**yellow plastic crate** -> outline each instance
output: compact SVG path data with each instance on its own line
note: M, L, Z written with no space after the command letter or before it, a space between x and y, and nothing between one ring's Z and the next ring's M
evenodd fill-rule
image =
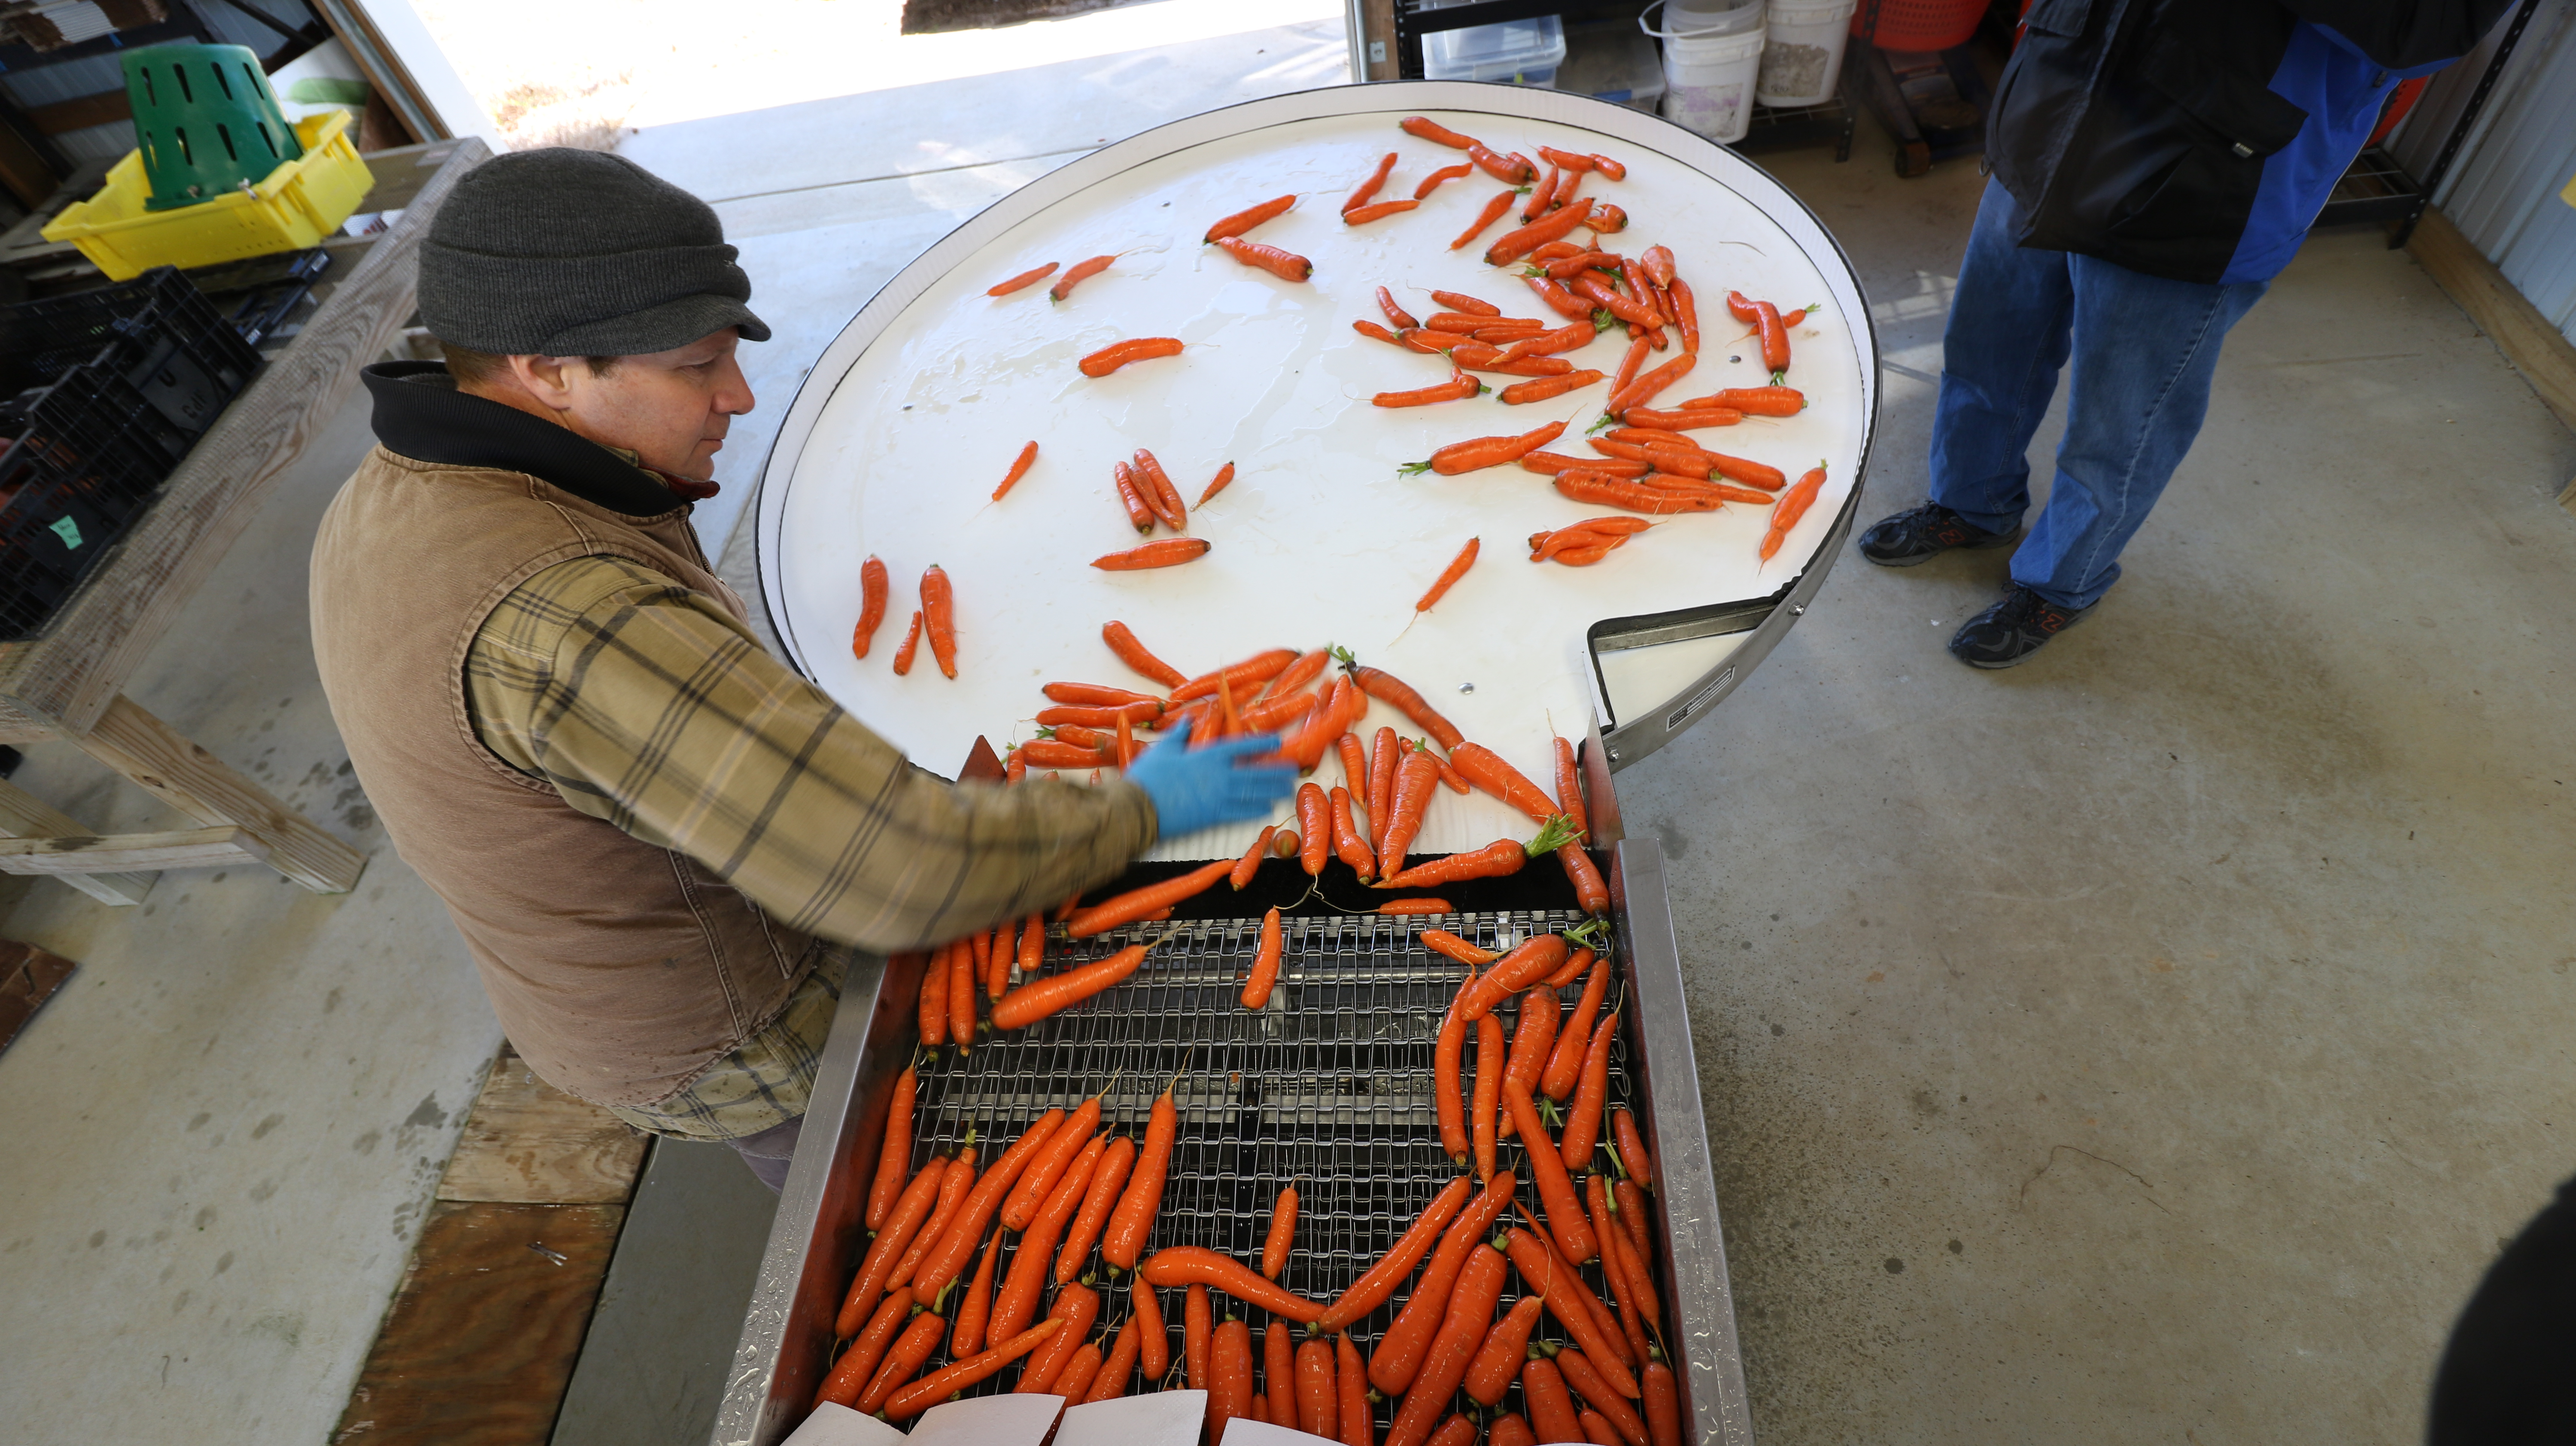
M257 185L176 210L147 212L150 187L139 149L112 166L101 191L87 201L72 204L42 230L46 240L71 242L112 280L127 280L157 265L193 267L315 246L347 221L374 183L348 132L355 119L350 111L333 109L295 124L306 154L279 167Z

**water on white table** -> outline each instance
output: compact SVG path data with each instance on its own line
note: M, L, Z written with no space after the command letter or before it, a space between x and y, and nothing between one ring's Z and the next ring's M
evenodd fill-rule
M1596 708L1583 634L1597 620L1766 596L1796 574L1819 543L1855 473L1865 404L1850 328L1812 260L1743 195L1668 156L1566 125L1454 111L1434 117L1503 150L1609 151L1629 166L1625 181L1588 177L1583 193L1624 207L1631 225L1605 243L1630 255L1665 243L1699 298L1702 360L1661 402L1766 382L1756 347L1724 310L1730 288L1790 307L1821 304L1795 332L1791 381L1810 397L1804 414L1694 434L1703 445L1770 463L1792 477L1826 460L1828 485L1772 563L1756 563L1769 510L1739 505L1670 519L1591 568L1528 563L1527 535L1613 510L1566 500L1545 477L1510 466L1454 477L1397 475L1397 465L1467 438L1569 423L1549 450L1581 455L1607 384L1522 407L1483 398L1401 410L1374 407L1371 395L1444 381L1445 363L1356 334L1382 283L1417 317L1443 308L1427 291L1453 289L1558 324L1516 273L1483 264L1484 244L1520 223L1511 215L1462 250L1446 248L1501 187L1480 171L1442 186L1418 209L1353 229L1339 222L1340 201L1388 149L1400 156L1380 199L1400 197L1463 154L1401 133L1390 112L1304 121L1225 138L1144 163L1034 215L934 284L861 355L834 392L798 462L784 506L779 572L787 621L819 686L930 767L949 772L981 733L998 746L1034 737L1044 682L1071 679L1147 689L1100 642L1101 624L1119 618L1173 666L1193 675L1269 647L1344 646L1412 683L1459 727L1547 785L1553 734L1580 737ZM1140 541L1112 492L1110 469L1149 447L1191 501L1225 461L1237 478L1188 522L1213 551L1184 567L1113 573L1087 563ZM960 678L941 677L926 645L908 677L890 671L925 567L935 561L955 580ZM1287 283L1199 240L1214 219L1290 190L1299 204L1250 236L1312 259L1311 282ZM1441 794L1416 851L1465 850L1533 826L1496 800ZM985 288L1033 266L1116 252L1119 260L1057 304L1042 284L996 300ZM860 605L859 563L873 552L891 568L895 600L864 661L845 644ZM1091 380L1075 364L1114 340L1178 336L1187 350ZM1434 610L1415 619L1412 604L1471 536L1483 539L1479 561ZM1163 842L1159 857L1217 858L1250 842L1250 825ZM1568 359L1614 373L1627 340L1615 327ZM988 495L1024 442L1041 442L1036 466L1000 504ZM1382 703L1357 730L1420 731Z

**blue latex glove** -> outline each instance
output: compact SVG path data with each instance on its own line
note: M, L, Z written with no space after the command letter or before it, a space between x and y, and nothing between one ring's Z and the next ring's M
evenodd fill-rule
M1125 779L1144 789L1156 808L1160 836L1169 839L1221 824L1265 817L1277 801L1293 794L1297 785L1297 770L1290 764L1240 766L1240 759L1276 751L1276 735L1266 733L1228 737L1201 749L1188 749L1190 722L1183 722L1164 740L1144 750L1124 772Z

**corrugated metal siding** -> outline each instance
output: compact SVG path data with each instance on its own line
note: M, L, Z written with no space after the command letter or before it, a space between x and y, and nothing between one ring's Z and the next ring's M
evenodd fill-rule
M2436 193L2436 202L2465 235L2554 324L2576 341L2576 209L2561 201L2559 193L2576 173L2576 0L2547 0L2532 19L2471 140ZM2439 77L2395 144L2398 156L2417 175L2429 168L2492 52L2486 47Z

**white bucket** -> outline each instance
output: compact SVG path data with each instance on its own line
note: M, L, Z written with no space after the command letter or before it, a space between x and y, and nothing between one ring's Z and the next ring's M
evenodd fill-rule
M1663 39L1666 88L1661 105L1662 115L1721 144L1741 140L1747 132L1766 33L1758 3L1738 7L1751 13L1749 19L1733 10L1727 13L1724 29L1716 34L1702 29L1687 34L1655 28L1652 20L1664 0L1655 0L1640 17L1640 28Z
M1770 0L1766 22L1767 38L1756 86L1756 99L1765 106L1785 107L1823 104L1834 96L1857 0Z

